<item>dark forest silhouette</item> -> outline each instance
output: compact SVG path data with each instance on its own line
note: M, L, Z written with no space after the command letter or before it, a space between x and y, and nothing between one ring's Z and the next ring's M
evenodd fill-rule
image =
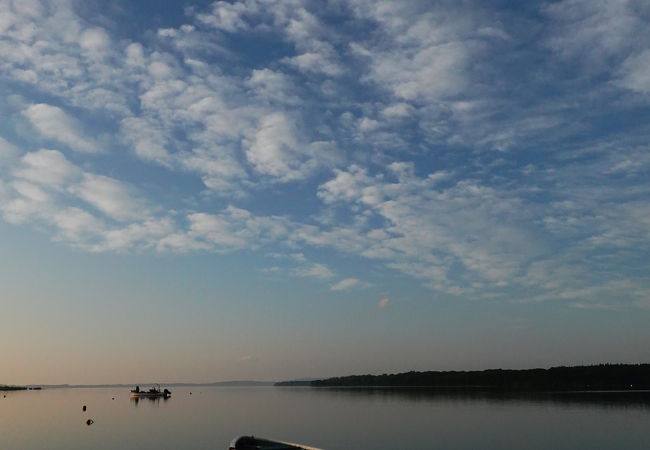
M589 366L557 367L546 369L527 369L523 370L497 369L478 371L441 371L409 372L394 374L372 375L356 375L330 378L311 381L290 381L277 383L276 386L346 387L427 387L450 388L484 388L488 389L545 391L560 390L650 390L650 364L602 364Z
M11 391L22 390L26 390L29 388L22 386L16 386L4 385L0 385L0 391Z

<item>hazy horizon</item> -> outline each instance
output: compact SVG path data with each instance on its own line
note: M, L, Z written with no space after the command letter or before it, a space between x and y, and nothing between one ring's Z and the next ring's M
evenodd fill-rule
M0 0L0 251L0 384L124 384L139 380L283 380L374 373L650 362L650 37L647 33L650 9L641 2L575 0L524 2L246 0L242 2L169 2Z
M6 385L13 386L23 386L62 387L110 387L114 386L123 387L140 385L141 386L157 385L166 386L176 385L179 386L204 386L225 384L242 385L253 383L266 383L271 384L286 381L303 381L324 380L329 378L342 377L361 375L385 375L387 372L377 372L375 373L345 373L316 377L292 377L280 379L234 379L207 381L191 381L185 380L181 381L167 380L141 380L133 382L106 383L85 383L81 384L65 383L49 384L51 383L25 383L21 384L13 383L0 383L0 386ZM503 370L515 370L548 369L560 366L549 366L545 367L528 367L524 368L498 367L488 367L480 369L472 369L468 371ZM586 366L609 365L637 365L650 364L646 362L602 362L595 364L589 364ZM462 369L444 369L443 371L466 371ZM388 373L388 374L407 373L412 370L407 370L402 372ZM427 372L427 370L422 370L419 372Z

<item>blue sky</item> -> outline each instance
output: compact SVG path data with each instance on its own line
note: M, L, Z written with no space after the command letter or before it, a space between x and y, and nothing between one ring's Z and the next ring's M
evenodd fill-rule
M480 2L251 0L240 2L50 2L1 0L0 13L0 302L3 312L0 351L13 356L0 369L0 382L105 382L152 378L203 381L232 378L280 378L405 370L541 366L608 361L648 362L650 334L650 127L650 7L643 1Z

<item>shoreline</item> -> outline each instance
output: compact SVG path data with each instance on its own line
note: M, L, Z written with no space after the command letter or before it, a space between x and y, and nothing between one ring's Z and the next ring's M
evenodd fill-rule
M650 364L601 364L586 366L561 366L548 368L520 369L494 369L462 371L415 371L376 375L370 374L333 377L315 380L295 380L276 383L276 386L306 386L315 388L336 387L340 388L353 387L375 387L447 389L481 390L502 391L629 391L650 389Z

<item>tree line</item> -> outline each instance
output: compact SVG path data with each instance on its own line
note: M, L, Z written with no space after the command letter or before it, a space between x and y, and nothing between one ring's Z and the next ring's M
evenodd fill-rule
M650 390L650 364L601 364L588 366L559 367L516 370L512 369L493 369L478 371L430 371L418 372L414 371L394 374L343 376L311 381L289 381L276 383L277 386L345 387L423 387L446 388L478 388L510 390Z

